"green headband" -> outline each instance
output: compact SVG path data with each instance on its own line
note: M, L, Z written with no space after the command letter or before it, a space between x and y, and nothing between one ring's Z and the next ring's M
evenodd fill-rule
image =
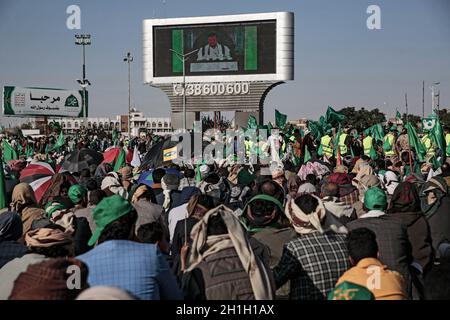
M263 200L271 202L275 204L282 213L284 210L284 208L280 201L273 197L265 194L259 194L250 199L246 204L243 210L243 212L245 212L248 206L251 203L257 200Z

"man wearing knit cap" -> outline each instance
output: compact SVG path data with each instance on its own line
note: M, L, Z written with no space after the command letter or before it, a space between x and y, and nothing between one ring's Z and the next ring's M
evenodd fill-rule
M89 245L97 244L95 248L77 258L88 265L89 273L88 282L90 286L110 286L122 289L142 300L178 299L182 297L175 279L163 255L156 244L139 243L134 241L135 237L135 225L137 218L136 212L129 202L117 195L113 195L102 200L94 209L93 215L97 228L89 241Z
M364 195L364 205L366 213L362 215L357 219L347 224L348 230L353 230L359 228L367 228L375 233L379 249L379 260L383 262L389 269L399 272L403 277L405 281L408 297L411 297L412 283L410 270L410 266L413 261L411 246L408 239L406 226L401 221L394 218L390 215L386 215L387 201L387 196L385 192L378 187L372 187L367 190Z
M87 190L84 186L77 184L72 186L71 186L68 191L68 196L71 201L72 201L76 208L77 209L86 207L87 203Z

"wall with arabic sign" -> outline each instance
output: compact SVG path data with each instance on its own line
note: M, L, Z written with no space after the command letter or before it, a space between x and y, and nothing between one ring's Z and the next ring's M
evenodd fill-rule
M84 96L86 115L88 115L88 92L58 89L42 88L29 88L9 86L3 87L3 115L7 116L26 117L40 117L44 116L57 117L83 117L83 96Z

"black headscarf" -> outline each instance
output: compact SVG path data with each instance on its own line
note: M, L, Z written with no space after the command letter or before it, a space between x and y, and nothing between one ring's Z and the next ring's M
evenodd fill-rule
M5 241L15 241L19 239L22 235L23 230L23 226L22 221L19 215L16 212L8 211L0 214L0 242Z

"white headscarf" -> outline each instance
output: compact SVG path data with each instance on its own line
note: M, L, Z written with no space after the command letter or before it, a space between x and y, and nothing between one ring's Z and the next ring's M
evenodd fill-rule
M249 276L254 295L256 300L269 300L273 299L273 290L268 272L262 263L254 253L243 226L231 210L222 205L207 212L203 218L195 225L191 233L191 237L193 240L192 248L187 271L191 271L208 256L228 248L233 248L235 249L244 268ZM216 215L220 215L224 222L228 230L228 234L211 236L207 236L207 229L209 218ZM205 247L209 249L204 251Z
M336 233L347 233L347 229L330 213L326 209L321 199L316 196L310 195L318 200L318 205L315 211L308 214L304 213L297 205L294 198L290 198L287 203L285 209L286 215L297 233L302 234L309 234L315 232L325 233L328 229ZM326 216L326 225L323 223Z
M386 172L384 176L384 184L388 194L391 195L395 192L394 191L398 185L399 183L397 175L392 171L386 171Z

